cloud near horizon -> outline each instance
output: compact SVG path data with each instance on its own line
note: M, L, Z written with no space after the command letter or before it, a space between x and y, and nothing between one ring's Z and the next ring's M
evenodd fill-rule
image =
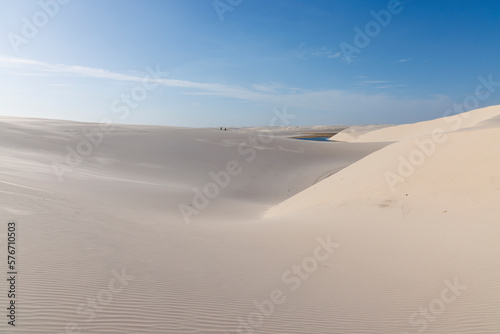
M255 84L250 87L235 86L216 83L207 83L176 79L162 78L157 81L165 87L184 89L181 94L204 96L215 96L225 98L243 100L260 103L265 103L295 107L307 110L327 111L337 114L345 113L372 122L378 119L386 122L395 111L399 111L406 116L416 114L415 120L421 120L434 117L440 117L452 103L450 98L443 95L437 95L425 98L398 98L385 93L374 93L370 94L363 92L334 89L314 90L284 87L276 84ZM131 82L142 83L147 72L142 75L117 73L106 70L81 66L58 64L51 64L40 61L11 57L0 56L0 69L7 69L10 75L25 76L78 77L100 79L121 82ZM359 81L358 85L387 84L387 81L366 81ZM394 122L399 120L393 117Z

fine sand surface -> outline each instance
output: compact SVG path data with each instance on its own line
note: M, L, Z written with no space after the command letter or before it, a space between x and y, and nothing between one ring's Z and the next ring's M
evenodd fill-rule
M0 215L5 222L0 238L5 246L6 221L18 222L18 269L19 273L16 329L8 328L4 319L0 326L7 333L141 333L398 334L428 333L435 334L499 334L500 326L500 107L491 107L446 119L401 126L350 127L332 138L339 142L318 142L284 138L304 133L329 132L333 128L235 129L221 130L122 125L102 133L98 124L0 117ZM1 291L7 291L7 282L2 278ZM6 273L5 260L0 269Z
M385 145L377 144L321 143L282 138L284 133L299 134L301 129L275 129L276 136L268 129L238 130L230 131L144 126L119 126L113 131L102 132L98 124L2 117L0 121L0 144L2 155L0 174L0 215L5 223L0 233L2 244L6 245L7 221L12 220L18 223L18 292L16 329L8 328L5 321L0 322L0 328L15 333L237 333L238 319L254 312L253 301L268 296L273 287L280 288L280 272L296 260L300 249L293 240L302 236L301 229L282 229L259 218L271 207ZM277 333L299 326L293 315L301 303L290 302L261 326ZM186 221L178 208L180 204L196 210L195 188L202 192L207 184L215 185L211 171L225 188L218 187L219 194ZM225 176L230 162L240 173L231 176L228 185ZM6 280L1 278L0 291L8 291ZM306 333L312 325L308 321L300 325ZM6 273L6 261L2 261L2 272ZM305 247L309 240L305 239L301 243Z

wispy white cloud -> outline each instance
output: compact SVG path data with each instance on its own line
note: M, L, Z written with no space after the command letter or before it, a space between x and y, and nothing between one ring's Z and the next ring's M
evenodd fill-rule
M334 58L339 58L341 57L341 53L327 48L328 47L321 47L323 48L316 49L311 51L311 55L315 57L319 57Z
M263 92L275 94L283 93L292 94L304 91L304 90L300 88L288 87L281 84L277 84L276 83L272 84L255 84L251 86L252 90Z
M363 86L367 85L384 84L389 82L390 81L374 80L361 80L363 81L359 81L355 84Z
M185 80L166 78L162 78L157 82L166 87L180 88L182 94L213 96L279 105L284 105L311 110L316 110L343 113L364 113L372 111L386 113L392 110L405 110L417 113L421 107L425 110L444 110L452 102L445 96L437 96L426 98L400 99L387 94L379 93L369 94L362 92L333 89L317 90L311 90L299 88L292 88L276 84L257 84L250 87L245 87L215 83L205 83ZM79 66L59 64L49 64L44 62L0 56L0 69L5 69L12 74L29 76L34 75L90 78L116 81L121 82L143 82L145 74L122 74L100 69ZM393 84L384 80L370 80L358 81L358 85L381 89L402 86Z
M21 75L51 76L58 75L77 76L91 78L107 79L119 81L142 81L142 78L130 75L126 75L112 72L105 70L79 66L56 64L50 64L43 62L32 60L10 57L0 56L0 67L10 69L13 73Z
M407 85L400 84L398 85L384 85L375 87L375 89L391 89L396 88L407 87Z
M298 58L303 59L308 59L312 57L317 58L322 58L333 59L337 58L342 61L342 56L341 52L329 48L325 46L320 48L314 47L312 48L307 46L306 43L302 42L293 50L293 55Z
M374 89L380 89L378 90L385 89L391 89L403 87L406 87L406 85L400 84L391 83L390 81L380 80L361 80L356 83L356 85L361 86L365 86ZM367 79L367 76L362 78Z
M407 58L398 60L400 62L407 62L412 60L412 58Z

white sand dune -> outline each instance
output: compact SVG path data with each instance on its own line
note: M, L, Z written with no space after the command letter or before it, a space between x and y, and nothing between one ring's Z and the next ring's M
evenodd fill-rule
M270 210L268 216L276 215L324 204L328 206L365 200L370 202L383 201L391 202L401 200L403 194L405 203L412 202L423 207L442 205L443 201L451 200L456 203L457 209L469 210L466 204L477 204L480 208L489 202L494 209L498 203L500 183L500 154L500 107L492 107L473 111L461 117L468 120L469 127L464 126L457 131L451 132L439 131L432 135L434 131L447 122L439 120L375 130L364 134L352 141L358 142L364 140L393 141L400 137L410 137L387 146L336 174L327 180L312 187ZM491 118L486 119L480 115L482 110ZM416 129L421 129L422 135L416 136Z
M333 267L330 278L322 284L323 291L333 291L331 297L343 304L354 304L353 309L334 316L331 323L341 323L344 317L352 317L357 321L344 329L343 333L500 333L500 322L494 314L500 310L500 267L498 263L500 228L500 107L491 107L456 116L465 121L455 131L444 126L450 122L440 120L392 127L364 133L357 138L350 133L350 141L397 141L366 157L320 183L313 186L269 210L267 215L279 221L291 219L298 222L314 217L317 225L329 227L337 242L345 246L345 251ZM453 302L447 303L439 296L447 284L442 282L456 278L462 285L467 286ZM444 129L441 135L430 135L436 129Z
M350 142L393 142L431 134L436 131L441 132L452 132L476 126L484 121L488 121L496 116L500 115L500 110L497 105L458 114L451 109L448 112L449 116L433 120L411 124L407 124L395 126L372 126L354 127L347 129L331 138L332 140Z
M431 135L438 126L457 123L443 121L376 129L358 136L351 128L349 141L367 141L358 143L300 141L279 136L303 130L283 129L273 138L268 129L226 131L145 126L117 126L113 132L104 132L102 142L58 180L52 163L65 164L67 147L76 148L90 131L98 139L98 124L0 117L0 214L5 221L15 220L19 227L19 288L17 328L0 327L10 333L155 333L384 334L421 333L500 334L500 247L498 242L500 235L500 128L497 117L500 107L471 111L458 129L444 128L441 136ZM203 209L195 194L209 184L217 185L213 175L226 175L229 161L241 168ZM178 207L199 211L189 216L188 225ZM0 287L6 292L6 281Z
M270 207L383 146L379 144L366 145L341 143L331 144L272 137L273 132L251 132L140 126L117 126L113 132L100 132L100 125L62 121L4 118L0 119L0 147L2 154L0 173L0 215L5 221L15 220L19 227L19 280L18 319L15 331L2 320L0 328L12 333L217 333L237 331L239 317L244 316L256 297L267 293L274 280L273 274L285 263L283 249L273 256L280 244L275 242L274 228L258 222L258 217ZM215 182L209 172L222 175L230 161L238 163L241 170L215 198L186 224L179 209L180 204L192 205L196 188L202 191L205 185ZM135 279L123 283L116 279L123 271ZM80 160L67 153L79 148L84 154ZM88 154L83 144L89 137L94 141ZM62 181L58 180L53 167L55 162ZM0 234L5 244L6 225ZM6 281L2 279L1 290L7 291ZM2 260L2 272L6 273L6 263ZM283 231L284 241L289 232Z

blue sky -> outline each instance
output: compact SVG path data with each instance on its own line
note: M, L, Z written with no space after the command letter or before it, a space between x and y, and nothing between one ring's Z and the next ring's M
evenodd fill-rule
M440 117L455 103L461 103L475 91L480 76L500 81L499 3L495 1L431 0L404 0L398 5L391 6L391 1L363 0L217 0L217 10L213 0L0 0L0 114L97 122L105 118L116 122L200 127L217 126L246 126L269 125L273 109L286 107L295 117L293 125L396 123L412 122ZM148 74L148 68L160 71L157 87L146 90L147 95L126 105L121 98L141 90L143 80ZM356 46L356 26L365 35L367 25L373 29L351 58L340 45ZM376 23L373 13L389 13L391 21L385 24ZM479 106L500 104L500 93L494 93ZM34 25L36 32L26 26Z

